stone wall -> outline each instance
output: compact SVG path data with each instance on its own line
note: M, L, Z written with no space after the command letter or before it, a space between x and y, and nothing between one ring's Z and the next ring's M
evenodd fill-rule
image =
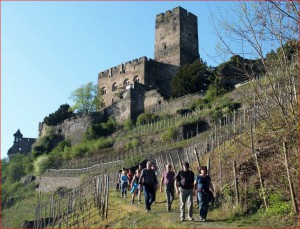
M102 112L92 112L87 114L75 116L71 118L67 119L60 123L55 126L54 125L55 133L64 136L64 138L70 140L72 144L74 144L80 142L83 138L86 131L91 124L101 122L106 119L106 114L105 110L100 111ZM47 128L50 128L44 123L40 123L39 126L39 137L45 136Z
M36 190L39 191L48 193L55 192L58 188L63 187L69 189L73 189L81 185L81 181L80 177L39 177L37 180L38 184L39 182L39 188Z
M150 102L149 102L149 106L144 111L149 112L157 114L162 114L162 113L166 114L175 115L177 110L183 109L184 108L188 108L191 103L192 102L197 99L202 98L203 98L204 94L205 93L199 93L183 96L175 99L169 100L165 100L157 94L153 93L153 91L150 91L146 93L146 98L149 98L149 101L153 101L158 101L158 103L152 103L152 106ZM148 101L148 99L145 100Z

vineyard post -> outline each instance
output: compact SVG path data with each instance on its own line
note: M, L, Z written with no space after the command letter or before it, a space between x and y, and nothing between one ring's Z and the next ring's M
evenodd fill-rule
M179 170L183 169L183 164L180 157L178 150L177 149L177 153L176 151L177 155L180 168Z
M267 203L266 199L265 190L262 180L261 172L260 171L260 167L258 161L257 152L255 150L254 145L253 128L252 124L251 122L250 127L251 140L251 144L252 154L254 155L256 163L256 165L258 172L260 183L260 187L261 185L262 193L265 207L267 210Z
M107 220L108 216L108 208L109 194L109 176L106 176L106 185L107 183L106 187L107 191L106 189L106 202L105 207L106 205L105 213L105 217Z
M236 173L236 163L237 162L233 161L233 168L234 182L235 190L236 198L236 202L238 206L239 204L239 198L238 183Z
M207 165L207 175L211 174L210 173L210 158L208 158Z
M174 171L176 174L176 170L173 159L171 154L169 153L170 160Z
M289 166L288 166L287 149L287 144L284 140L283 144L283 148L285 163L287 174L287 176L289 184L290 193L293 206L294 211L297 215L298 213L298 211L297 202L295 198L295 194L292 181L290 177Z
M188 153L188 150L184 151L186 152L186 155L188 163L191 164Z
M198 149L194 148L194 152L196 156L198 167L198 169L200 169L200 165L201 167L200 162L197 150Z

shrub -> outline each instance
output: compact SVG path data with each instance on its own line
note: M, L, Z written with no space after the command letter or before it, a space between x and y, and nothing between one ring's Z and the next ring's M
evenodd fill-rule
M61 105L58 110L53 113L50 114L44 118L44 123L49 126L53 126L61 122L66 119L70 118L70 117L74 116L73 110L72 112L68 104L63 104L65 105Z
M133 120L129 119L128 120L127 119L123 125L124 130L127 131L132 130L134 126L132 121Z
M89 127L85 134L85 139L88 140L92 140L102 137L108 136L115 132L117 128L117 123L115 119L114 119L111 115L106 123L104 123L94 124Z
M60 135L55 134L53 129L52 128L47 131L46 135L38 139L38 141L34 144L32 152L32 154L34 157L35 158L45 153L50 153L59 143L59 142L63 140L63 137Z
M269 206L267 210L266 209L266 214L270 216L282 214L286 214L290 213L292 209L291 204L291 202L289 201L284 200L284 199L281 194L277 192L278 193L274 193L270 194L269 199Z
M49 159L47 155L43 155L41 156L40 156L36 159L34 163L34 167L35 175L40 175L46 171L49 167Z
M126 143L125 148L127 150L135 148L139 145L139 141L137 139L133 139L132 141Z
M112 138L101 138L97 139L94 143L93 141L93 150L100 150L106 148L111 147L113 146L113 142Z
M198 99L191 103L192 104L188 107L192 110L196 110L197 108L201 110L210 105L209 100L205 98L202 98Z
M139 125L146 124L156 120L158 120L159 117L157 115L150 113L144 113L142 114L141 114L138 116L136 124Z
M86 153L90 150L87 144L85 143L79 143L75 145L71 148L70 155L73 158L79 158L84 157Z
M164 141L168 141L175 140L176 138L176 129L173 127L171 127L167 129L161 134L161 139Z

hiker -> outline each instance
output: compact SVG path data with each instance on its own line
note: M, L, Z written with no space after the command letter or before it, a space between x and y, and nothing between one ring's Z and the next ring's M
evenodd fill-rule
M121 180L122 170L119 170L118 175L116 189L117 190L121 189L120 186L121 181L120 178Z
M156 165L154 164L152 164L151 167L151 169L153 169L155 173L157 179L158 174ZM156 193L157 189L156 188L154 195L154 203L156 203Z
M157 178L155 174L155 172L151 167L152 162L150 161L148 161L145 169L143 169L139 180L139 184L142 185L143 185L143 189L145 200L145 204L146 210L147 212L151 211L151 205L155 200L155 192L157 188L158 183Z
M138 184L140 176L141 176L141 170L139 169L137 169L132 181L131 185L132 189L131 190L132 196L132 200L131 204L134 204L134 200L136 195L138 195L138 204L141 204L141 192L140 187L142 187Z
M180 202L180 215L181 221L185 221L185 206L187 202L188 216L187 220L191 220L190 221L194 220L193 215L193 199L194 179L194 174L189 168L189 163L185 162L183 166L183 170L179 171L175 178L175 184L176 192L179 196Z
M167 163L165 172L163 172L160 184L160 192L162 192L162 188L164 184L165 188L167 204L167 211L170 212L171 210L171 206L174 199L174 188L175 174L172 170L172 167L169 163L168 165Z
M127 174L128 180L128 190L132 189L131 188L131 185L133 177L133 173L132 173L131 169L129 169Z
M211 177L207 174L207 167L205 166L201 166L199 170L199 174L196 178L194 182L194 193L197 189L197 197L199 209L200 221L206 221L206 219L208 211L208 206L211 198L213 198L212 194L209 189L209 187L213 193L214 189L211 181Z
M121 181L121 198L127 198L127 190L128 182L127 171L124 169L123 168L122 174L120 179Z

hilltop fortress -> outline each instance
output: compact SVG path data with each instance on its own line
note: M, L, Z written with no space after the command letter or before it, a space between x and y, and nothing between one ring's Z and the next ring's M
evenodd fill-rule
M106 107L113 104L121 98L120 94L125 90L134 89L136 84L142 84L144 87L144 91L155 89L164 97L170 97L170 83L178 68L183 65L194 62L195 60L199 58L198 43L198 34L197 17L193 14L180 7L177 7L170 11L156 15L155 37L154 60L146 57L142 57L108 69L98 74L98 88L103 97ZM151 105L145 102L144 107ZM130 118L135 118L134 115Z
M73 143L79 142L89 126L94 123L98 123L110 116L113 116L120 123L130 119L135 120L143 112L176 114L176 111L186 106L192 97L200 98L200 95L192 95L170 101L165 100L170 96L170 84L172 79L175 75L178 68L183 65L193 62L199 58L198 43L198 31L197 18L195 15L180 7L176 7L171 11L167 11L156 16L154 60L146 57L142 57L108 69L98 74L98 90L102 95L106 106L100 111L71 118L64 121L56 126L56 132L62 135ZM44 135L47 127L44 123L40 123L39 128L39 136Z
M98 90L102 95L105 103L105 107L101 111L85 114L67 119L58 124L54 128L56 133L62 135L65 139L69 139L73 143L80 142L85 132L91 124L100 122L104 120L109 116L113 116L119 122L123 122L129 119L135 120L140 114L146 112L176 114L176 111L187 105L192 98L198 97L199 99L200 95L191 95L170 101L164 100L170 96L170 83L176 72L179 67L192 62L199 58L198 43L198 32L197 17L181 7L177 7L172 10L156 15L155 35L154 60L146 57L142 57L108 69L98 74ZM39 137L44 136L48 127L43 123L39 123L38 133ZM21 152L18 150L11 150L20 147L16 146L11 148L8 156L11 157L16 153ZM31 150L22 153L27 154Z

